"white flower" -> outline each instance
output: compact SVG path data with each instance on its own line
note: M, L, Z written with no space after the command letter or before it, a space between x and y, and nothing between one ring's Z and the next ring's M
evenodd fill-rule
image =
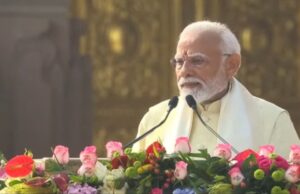
M120 189L124 186L125 180L125 176L123 167L118 169L113 169L112 171L108 171L106 174L106 175L103 180L104 186L104 188L109 189Z
M126 194L126 189L127 191L128 186L126 183L121 189L117 190L118 189L113 189L106 187L105 186L101 188L101 193L106 194L113 194L111 193L116 194Z
M100 181L104 181L103 180L106 175L108 170L107 171L106 165L105 167L102 163L98 162L97 161L95 168L95 174Z

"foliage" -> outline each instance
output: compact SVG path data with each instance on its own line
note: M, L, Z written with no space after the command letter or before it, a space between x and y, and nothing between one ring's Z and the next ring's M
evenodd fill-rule
M154 142L143 152L136 153L130 149L120 150L120 144L115 142L109 146L110 151L108 160L97 161L95 146L88 146L80 154L80 160L82 164L79 169L73 165L66 154L67 148L60 146L54 153L53 159L45 160L44 167L36 160L31 160L32 155L29 151L24 155L17 156L8 161L0 154L2 161L0 168L0 193L32 193L57 194L88 193L92 194L103 193L158 194L269 194L299 194L300 182L300 145L292 145L289 161L274 153L274 149L271 145L262 146L258 153L252 150L246 150L231 158L230 146L220 144L212 156L204 148L195 153L190 153L190 146L184 145L181 138L181 145L176 145L175 154L166 154L165 148L158 142ZM118 150L114 150L112 145L118 145Z

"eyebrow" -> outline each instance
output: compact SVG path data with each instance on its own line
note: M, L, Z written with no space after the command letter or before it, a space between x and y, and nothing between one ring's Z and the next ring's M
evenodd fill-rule
M198 53L187 54L186 56L188 57L192 57L197 56L206 57L206 55L202 53L198 52ZM183 58L184 55L176 56L176 54L174 58Z
M202 57L207 56L205 54L201 53L197 52L199 53L193 53L187 56L190 56L188 57L197 56L204 56Z

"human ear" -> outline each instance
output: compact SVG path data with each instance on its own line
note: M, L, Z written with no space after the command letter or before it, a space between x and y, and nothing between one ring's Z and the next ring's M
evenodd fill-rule
M229 78L231 78L236 75L240 67L241 61L241 55L239 54L232 54L226 59L225 68L226 72Z

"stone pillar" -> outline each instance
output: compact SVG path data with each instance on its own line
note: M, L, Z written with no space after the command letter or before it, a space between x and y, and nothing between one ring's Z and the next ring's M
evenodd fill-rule
M73 70L77 68L71 64L70 43L70 0L0 0L0 104L0 149L10 158L12 155L24 153L24 148L32 149L35 158L52 155L50 148L58 144L63 144L70 147L73 153L78 152L86 144L90 142L91 129L88 129L89 123L85 123L87 119L82 115L88 115L88 110L85 108L86 98L82 97L90 94L84 91L84 84L90 84L84 80L87 75L82 75L90 72ZM75 121L78 123L84 123L86 128L79 124L71 126ZM75 99L76 103L68 103ZM70 116L71 113L77 116ZM74 97L75 94L80 97Z

